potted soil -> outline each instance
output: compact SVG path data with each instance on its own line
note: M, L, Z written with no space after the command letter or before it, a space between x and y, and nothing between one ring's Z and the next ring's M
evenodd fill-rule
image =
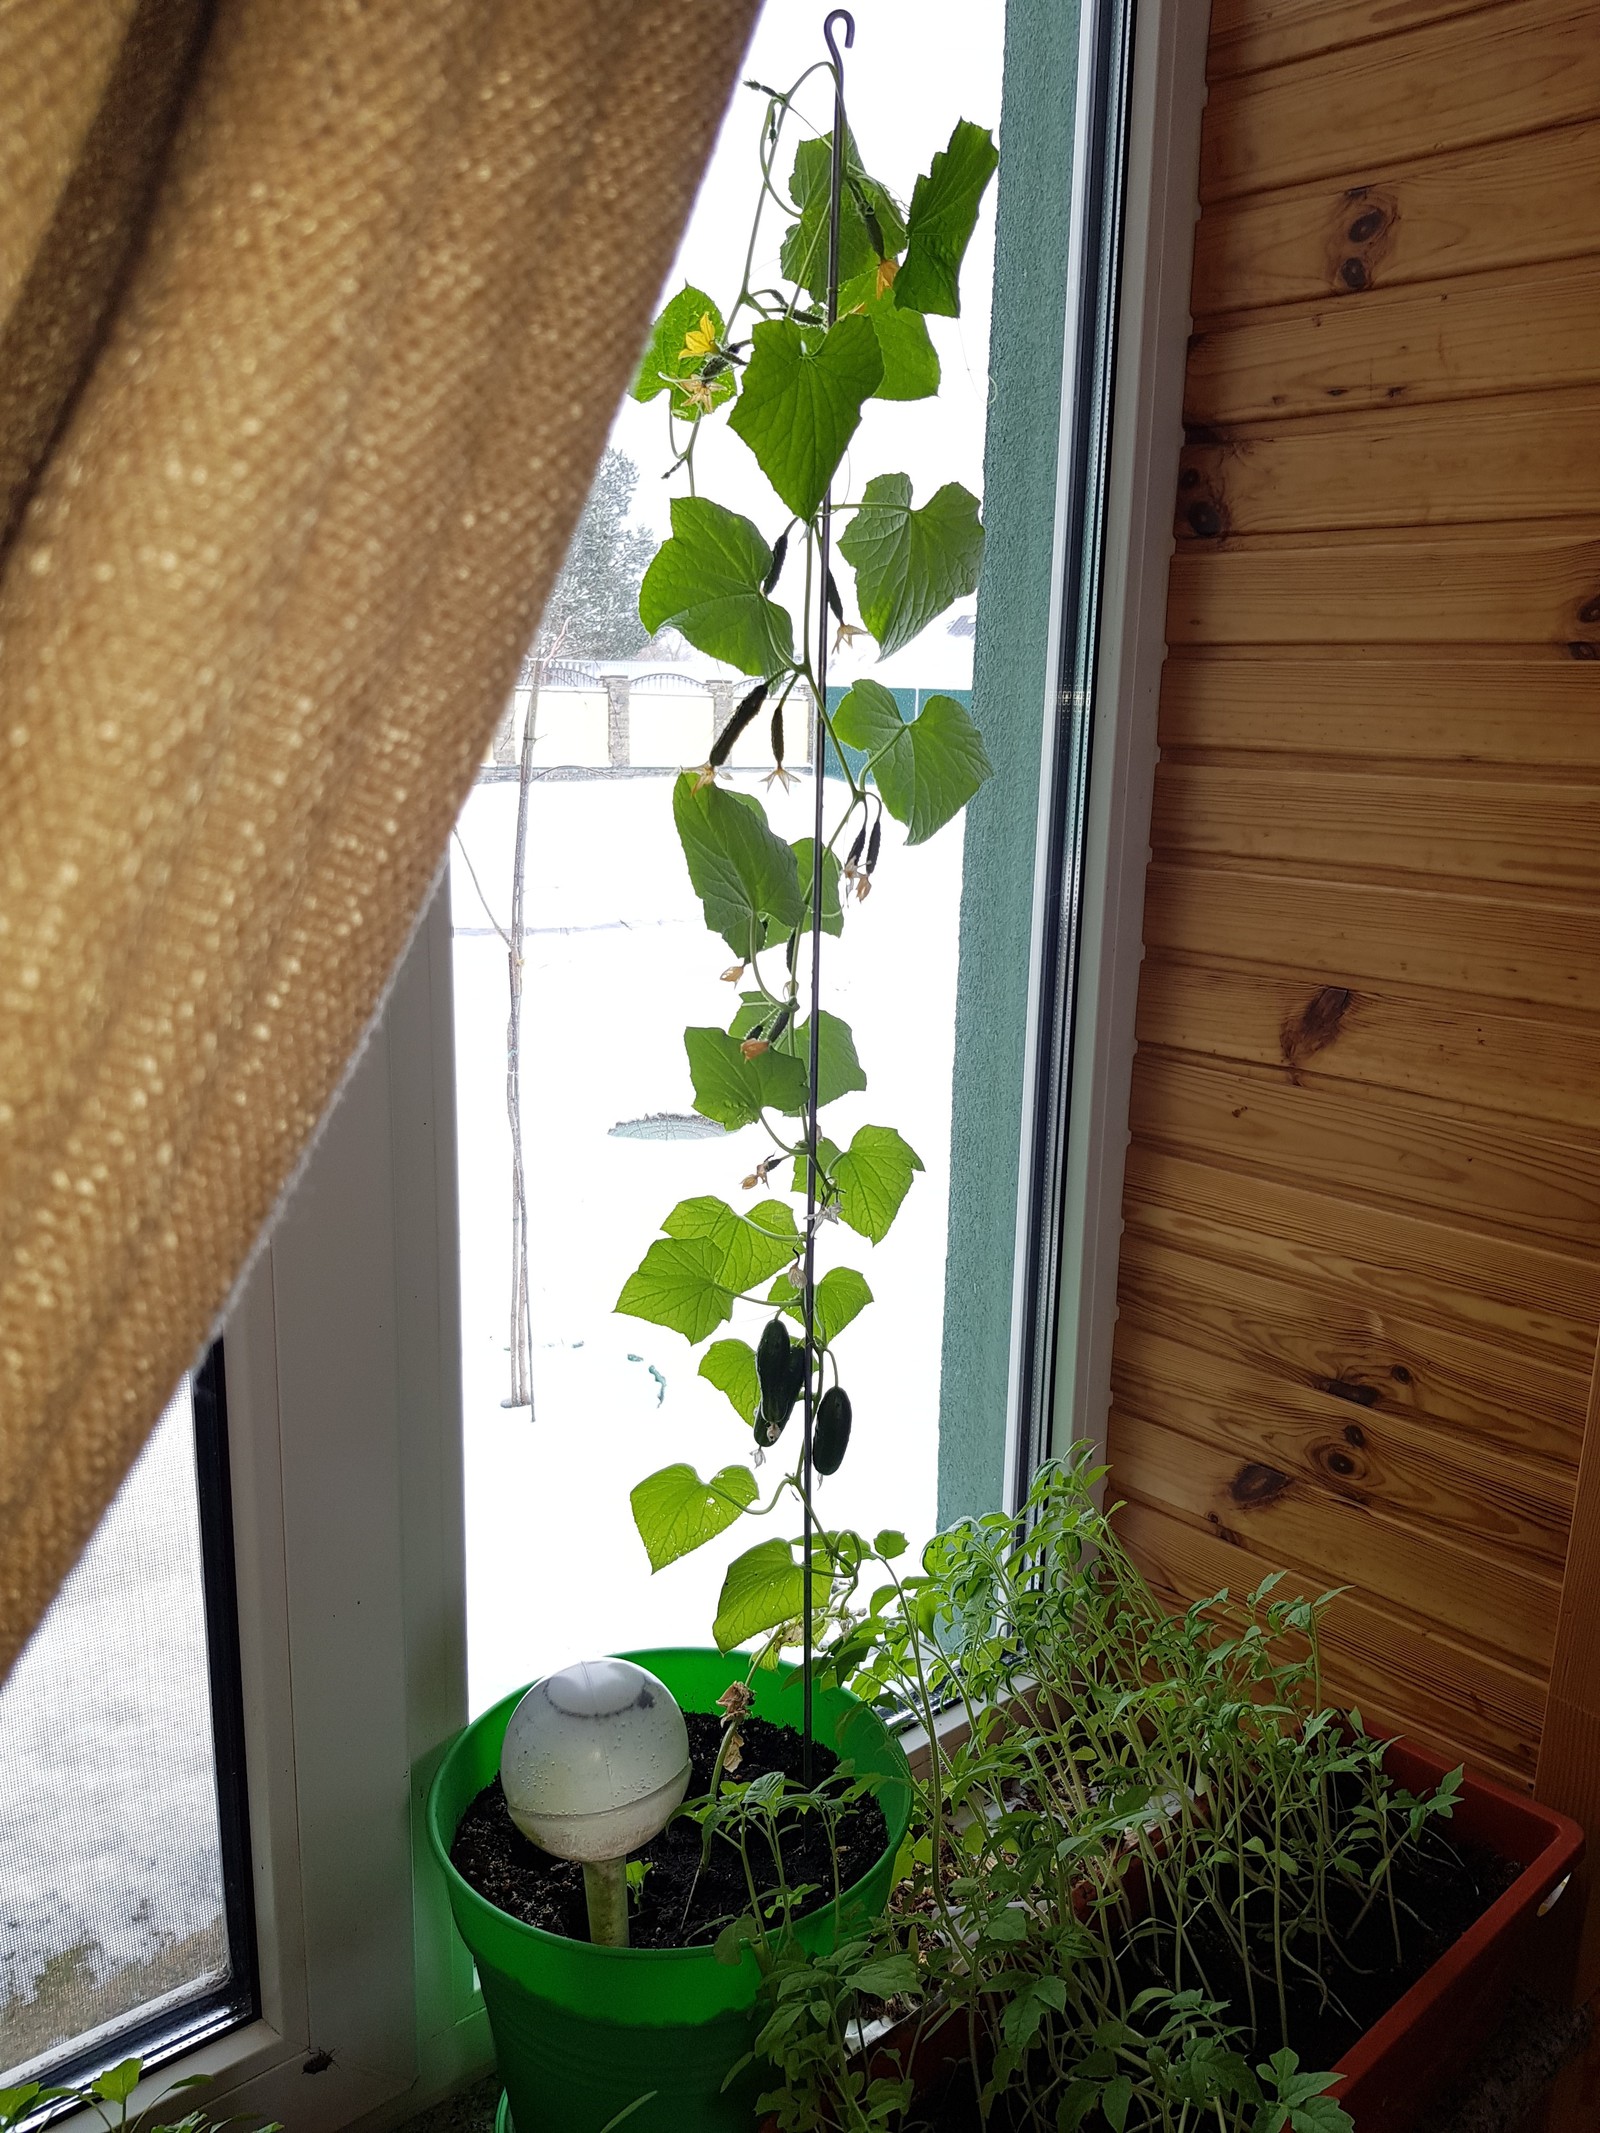
M1277 1599L1274 1578L1240 1601L1219 1593L1176 1619L1162 1613L1094 1499L1101 1476L1082 1458L1042 1473L1022 1517L977 1520L937 1539L897 1599L879 1600L822 1658L865 1694L905 1696L932 1735L904 1853L911 1869L869 1934L827 1959L788 1949L772 1967L760 2046L780 2069L763 2102L775 2133L863 2133L917 2127L1130 2133L1404 2133L1480 2040L1535 1927L1583 1852L1574 1823L1406 1743L1377 1741L1322 1697L1318 1638L1323 1601ZM961 1705L967 1724L939 1741L936 1706Z
M456 1923L476 1962L515 2133L598 2133L622 2112L640 2133L750 2127L762 2076L750 2065L760 1973L755 1952L725 1927L752 1903L736 1840L717 1831L703 1872L701 1825L681 1816L643 1854L631 1946L593 1946L585 1936L582 1871L539 1852L515 1830L498 1795L502 1741L520 1692L485 1713L456 1740L435 1777L428 1801L428 1837L447 1882ZM796 1944L820 1953L865 1927L885 1903L911 1805L905 1755L880 1720L847 1692L832 1687L816 1693L813 1791L826 1785L837 1757L874 1788L864 1800L845 1802L831 1833L810 1816L780 1837L782 1872L755 1846L749 1863L758 1900L810 1886L783 1927ZM685 1805L704 1795L727 1722L719 1701L749 1673L748 1661L709 1650L665 1650L627 1655L666 1683L688 1716L696 1770ZM798 1781L803 1693L796 1669L785 1667L755 1675L738 1771L745 1783L789 1762Z

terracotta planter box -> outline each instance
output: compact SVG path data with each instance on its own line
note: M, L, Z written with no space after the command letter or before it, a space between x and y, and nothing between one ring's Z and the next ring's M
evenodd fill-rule
M1487 1778L1466 1773L1450 1827L1461 1836L1522 1868L1515 1881L1336 2064L1343 2078L1332 2093L1351 2116L1358 2133L1408 2133L1426 2104L1448 2086L1495 2030L1542 1908L1582 1859L1585 1835L1575 1822ZM1454 1765L1412 1743L1399 1741L1390 1749L1385 1766L1402 1787L1419 1792L1436 1786ZM936 2033L924 2037L911 2069L920 2089L930 2086L961 2052ZM916 2024L910 2019L883 2035L869 2056L880 2059L876 2071L892 2072L889 2055L912 2039Z

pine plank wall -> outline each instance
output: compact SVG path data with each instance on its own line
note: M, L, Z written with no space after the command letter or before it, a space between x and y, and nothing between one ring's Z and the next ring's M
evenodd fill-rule
M1415 1732L1526 1788L1535 1780L1600 1316L1600 10L1575 0L1214 0L1192 307L1195 316L1170 594L1108 1452L1127 1537L1167 1593L1186 1598L1287 1565L1302 1589L1349 1586L1331 1621L1332 1686L1378 1724Z

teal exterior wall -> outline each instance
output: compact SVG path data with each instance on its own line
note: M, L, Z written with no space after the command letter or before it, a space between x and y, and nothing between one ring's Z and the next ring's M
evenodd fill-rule
M967 809L961 925L948 1256L941 1387L939 1505L940 1523L1001 1503L1033 880L1063 349L1079 0L1007 0L991 359L991 404L985 459L986 558L977 611L973 708L996 774Z

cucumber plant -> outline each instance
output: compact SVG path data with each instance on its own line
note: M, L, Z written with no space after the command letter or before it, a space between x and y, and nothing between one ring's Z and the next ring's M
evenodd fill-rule
M704 1479L687 1463L665 1466L632 1489L633 1517L657 1571L747 1517L799 1511L802 1536L759 1540L728 1567L713 1630L723 1650L760 1638L765 1657L810 1638L866 1551L857 1535L829 1532L815 1514L814 1476L836 1473L848 1450L853 1415L837 1344L872 1301L869 1283L834 1240L879 1244L893 1225L923 1163L893 1124L864 1124L842 1145L818 1121L831 1103L869 1086L849 1025L822 1005L822 942L863 921L889 815L917 845L952 823L991 772L979 731L954 697L932 694L908 721L888 687L864 678L831 703L826 680L830 642L865 634L890 655L977 586L984 538L977 498L953 482L919 503L906 473L874 473L847 504L832 502L834 475L877 402L934 397L941 377L927 316L959 316L959 270L998 156L988 130L962 120L903 202L865 166L845 114L833 15L825 30L831 54L785 91L749 84L765 101L753 214L741 285L727 307L687 284L657 318L632 393L664 404L675 478L671 532L641 584L640 617L652 634L668 626L752 682L703 765L677 778L671 805L685 864L736 1003L725 1027L688 1027L683 1036L697 1111L729 1130L760 1124L771 1146L739 1190L685 1200L667 1212L616 1306L704 1346L698 1371L726 1397L751 1451ZM774 780L791 783L785 748L810 720L814 835L789 843L775 831L758 794L733 783L727 768L735 742L765 718ZM695 455L708 425L721 422L745 445L771 490L761 524L700 492ZM796 102L819 74L833 87L833 129L810 129ZM755 1468L778 1449L797 1407L801 1417L765 1502ZM767 254L783 218L776 279L756 274L765 232Z

